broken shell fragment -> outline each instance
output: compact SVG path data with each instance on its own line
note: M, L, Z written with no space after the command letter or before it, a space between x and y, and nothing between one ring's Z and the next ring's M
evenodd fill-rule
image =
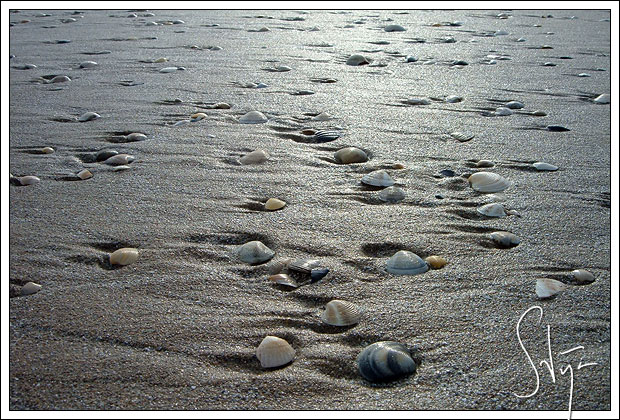
M266 201L265 206L265 210L273 211L281 209L286 206L286 202L283 201L276 198L270 198Z
M562 291L567 290L567 285L559 281L545 278L540 278L542 279L537 279L536 288L536 293L539 298L543 299L548 298L557 294Z
M270 156L266 151L262 150L255 150L240 158L239 161L242 165L260 164L268 160Z
M134 263L138 259L139 253L136 248L122 248L117 250L110 254L109 258L110 264L115 265L120 265L125 266Z
M21 289L21 295L24 296L34 294L41 290L42 288L43 287L39 284L32 282L27 282Z
M342 327L353 325L359 323L361 314L358 308L353 303L341 300L332 300L325 305L325 309L321 315L321 320L329 325Z
M371 382L384 382L397 379L415 373L417 366L411 355L410 351L402 344L390 341L385 341L372 344L366 347L357 357L358 369L362 377Z
M426 261L425 261L417 255L409 251L402 250L395 253L387 262L387 272L398 275L413 275L423 273L429 270L429 266Z
M432 269L439 269L441 268L447 264L447 260L440 256L431 255L433 256L426 257L425 260Z
M335 160L339 163L343 164L358 163L362 163L368 161L368 157L366 153L362 150L356 147L347 147L337 151L334 155Z
M271 259L276 253L259 241L250 241L245 244L240 246L234 250L235 256L242 261L251 264L259 264L267 261Z
M293 288L297 288L300 286L297 281L288 275L283 273L278 273L280 274L271 275L268 279L280 285L281 285Z
M520 242L520 238L519 238L514 234L509 232L503 231L496 231L489 234L490 239L497 244L500 248L509 248L517 246Z
M483 172L477 172L471 175L468 180L473 190L483 193L489 193L500 192L506 189L510 186L510 182L503 177L495 173L487 172L481 171Z
M318 281L324 277L329 273L329 269L325 268L319 260L313 259L298 259L288 263L287 268L290 274L294 272L310 276L310 281L314 283Z
M273 368L283 366L291 362L295 356L295 351L285 339L273 336L266 336L259 345L256 351L256 356L260 362L263 368Z
M362 177L361 182L367 185L374 186L383 187L387 187L391 186L395 184L395 182L392 178L386 171L382 170L377 170L367 174Z

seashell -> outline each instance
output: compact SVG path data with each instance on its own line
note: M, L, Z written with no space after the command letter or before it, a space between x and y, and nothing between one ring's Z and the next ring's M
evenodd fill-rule
M230 109L231 107L231 105L227 103L219 102L221 103L216 103L209 108L213 109ZM257 87L259 86L258 84Z
M251 111L239 118L239 122L245 124L260 124L264 123L268 121L267 117L262 113L258 111Z
M580 283L589 283L594 282L595 278L593 274L586 270L580 269L576 269L578 270L573 270L571 274L572 274L576 281Z
M527 40L526 38L522 37L519 38L515 41L518 42L526 42Z
M366 153L362 150L356 147L347 147L337 151L334 155L335 160L339 163L343 164L358 163L362 163L368 161L368 157Z
M255 150L240 158L239 162L244 165L256 164L260 164L268 160L270 156L266 151L262 150Z
M378 194L379 199L385 202L394 203L400 202L405 199L405 193L403 189L397 186L390 186L380 191Z
M323 112L311 118L311 120L316 121L327 121L333 119L333 117L329 114L327 112Z
M386 187L393 186L395 182L388 173L384 170L378 170L369 173L363 176L361 180L362 183L373 186Z
M483 168L489 168L495 166L495 163L489 160L480 160L476 163L476 167Z
M34 294L41 290L42 286L39 284L32 282L27 282L21 289L21 296L24 296Z
M402 250L395 253L387 262L387 272L398 275L413 275L423 273L429 270L429 266L426 261L425 261L417 255L409 251Z
M495 217L499 218L504 217L507 215L503 205L499 203L490 203L481 206L477 208L477 212L483 215L490 217Z
M238 259L249 264L259 264L267 261L271 259L276 253L270 249L261 242L259 241L250 241L245 244L238 247L234 250L234 254L236 255Z
M24 64L20 65L12 66L13 68L21 70L28 70L37 68L39 66L37 66L33 64Z
M267 84L260 82L256 84L255 88L267 88L268 86Z
M93 177L93 175L88 169L84 169L76 174L78 178L82 179L80 180L85 180Z
M325 305L325 309L321 316L322 321L329 325L343 327L358 324L361 316L360 312L356 305L350 302L341 300L332 300Z
M16 178L18 179L19 185L25 186L30 185L36 184L36 183L40 182L40 178L39 178L35 176L24 176Z
M256 356L260 362L263 368L273 368L285 365L291 362L295 356L295 351L285 339L273 336L266 336L259 345L256 351Z
M548 131L557 132L564 132L569 131L571 130L567 128L562 126L556 125L550 125L546 127Z
M319 260L313 259L298 259L288 263L287 268L290 271L301 273L306 275L310 275L312 282L316 282L329 273L329 269L325 268Z
M175 72L182 69L181 67L171 66L173 67L166 67L159 70L159 73L170 73Z
M370 382L384 382L397 379L415 373L417 366L411 355L410 351L402 344L390 341L383 341L374 343L366 347L357 357L358 368L360 375Z
M310 136L314 136L317 132L317 130L313 129L304 129L300 131L302 135Z
M455 95L451 95L445 98L445 102L450 103L458 103L463 101L463 98L459 96Z
M68 76L60 75L59 75L52 78L52 79L47 82L50 83L60 83L72 81L71 80Z
M503 106L510 109L520 109L524 108L524 104L520 102L516 101L510 101Z
M439 269L446 265L448 261L444 258L440 256L433 256L435 255L427 257L426 256L425 260L432 269Z
M186 119L185 120L181 120L176 122L173 124L172 123L172 127L178 127L186 125L192 122L192 120Z
M520 243L520 239L512 233L504 231L495 231L497 232L492 232L489 236L496 244L503 248L510 248L516 246Z
M118 165L120 166L116 166L111 170L114 172L118 172L131 169L130 166L126 165Z
M511 185L509 181L503 177L497 174L489 172L476 172L469 177L468 180L472 188L476 191L484 193L489 193L500 192L506 189Z
M405 167L405 165L401 163L395 163L392 165L392 169L401 170L399 169L404 169Z
M358 54L353 54L355 55L352 55L347 59L346 64L352 66L358 66L363 65L370 64L370 61L362 55Z
M205 118L207 118L207 114L200 112L198 113L192 114L190 117L190 121L193 122L199 121Z
M542 279L537 279L536 286L536 293L538 297L542 299L551 297L567 289L567 285L559 281L545 278L540 278Z
M267 27L262 27L257 30L255 31L258 32L267 32L271 30Z
M153 59L153 63L161 63L169 61L169 59L165 57L160 57L158 58L154 60Z
M186 23L182 20L174 20L173 19L172 24L183 24Z
M427 98L408 98L406 101L407 104L412 105L427 105L431 104L431 100Z
M78 118L79 123L80 122L84 122L93 120L97 119L101 117L98 113L92 112L87 112L83 114Z
M277 72L287 72L292 70L292 68L288 66L284 65L280 65L273 68L273 70Z
M492 35L497 36L509 35L509 32L508 32L504 30L498 30Z
M394 24L390 24L392 25L387 25L384 29L385 32L399 32L406 31L407 29L400 25Z
M41 153L46 154L51 154L55 152L55 150L53 148L48 146L41 149Z
M134 161L135 157L131 155L123 153L121 154L117 154L113 156L110 157L104 161L105 164L110 165L116 166L117 165L125 165L130 163Z
M554 165L548 163L542 162L536 162L531 165L539 171L554 171L558 170L558 167Z
M457 140L461 142L466 142L474 138L474 135L469 133L456 132L452 132L451 134L450 132L450 136Z
M89 68L93 68L98 66L98 63L97 63L93 61L84 61L79 64L79 67L84 69Z
M536 116L547 116L547 113L543 111L538 110L531 113L533 114L531 115Z
M601 104L610 104L610 94L602 94L592 100L594 101L593 102Z
M405 62L409 63L412 62L417 62L419 59L417 57L410 55L409 55L405 57Z
M464 66L469 65L469 63L463 60L454 60L451 64L454 66Z
M119 154L118 151L114 150L102 150L97 153L95 158L97 162L99 162L104 161L111 157Z
M151 21L147 21L145 24L145 26L158 26L159 24L157 22Z
M281 209L286 206L286 202L283 202L285 201L274 198L270 198L266 201L265 206L265 210L273 211Z
M576 76L581 77L591 77L591 75L587 73L580 73Z
M136 248L122 248L115 251L109 255L110 264L115 265L120 265L125 266L134 263L138 259L139 253Z
M513 114L513 112L511 109L504 107L498 107L495 111L495 115L498 116L508 116Z
M294 288L298 288L301 284L298 284L296 280L286 274L282 273L278 273L280 274L271 275L268 279L277 283L277 284L285 286Z
M557 64L552 62L546 62L542 64L542 66L551 67L557 66Z
M320 130L315 133L313 138L314 142L318 143L322 143L332 141L337 139L341 136L339 132L331 130Z

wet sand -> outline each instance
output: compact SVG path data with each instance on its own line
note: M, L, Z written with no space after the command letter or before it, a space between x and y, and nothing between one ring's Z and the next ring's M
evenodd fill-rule
M575 372L573 410L611 409L611 106L591 101L611 88L609 11L513 10L502 20L500 10L420 11L198 11L153 10L154 17L127 11L24 10L10 15L10 65L36 64L32 70L10 69L9 143L2 142L13 176L35 175L42 181L28 186L3 185L9 196L8 279L3 271L3 302L8 304L9 409L24 410L568 410L569 378L558 373L563 361L599 363ZM381 385L368 383L357 373L356 357L369 343L394 340L415 348L420 364L415 375ZM489 198L470 189L467 179L481 158L496 162L489 170L511 181L501 204L519 213L502 218L483 217L475 210ZM288 258L318 258L331 272L318 282L287 291L268 280L270 266ZM386 260L400 249L447 258L448 265L413 277L386 273ZM540 325L533 313L524 319L520 336L535 363L548 357L545 325L550 324L557 383L540 367L541 389L531 398L516 398L534 391L537 380L514 331L521 315L536 304L545 312ZM262 370L254 351L266 334L285 338L297 352L294 362L280 370ZM321 308L332 299L350 300L364 310L361 322L353 327L328 327L320 321ZM359 184L363 174L385 168L406 192L406 199L393 205L377 199L378 190ZM570 284L574 268L593 272L595 282L572 286L550 301L536 298L536 278L553 278ZM270 263L251 266L234 258L233 249L249 240L260 240L276 252ZM93 159L104 148L136 156L129 170L119 172ZM367 163L344 165L334 162L333 153L344 146L359 146L371 156ZM141 254L135 263L119 268L109 265L108 254L121 247L136 247ZM496 249L487 234L497 230L514 232L522 242L511 249ZM304 128L337 130L341 138L318 144L300 133ZM238 158L258 148L270 153L269 161L258 165L239 165ZM509 116L494 117L495 108L513 99L526 105ZM255 109L270 118L266 124L239 124L238 118ZM37 294L6 298L30 280L43 286ZM264 212L261 205L272 196L288 203L280 211ZM370 57L371 65L349 66L344 63L352 53ZM556 172L538 172L530 165L540 160L560 167ZM173 128L172 124L203 111L208 118ZM148 135L145 141L125 143L122 136L136 131ZM98 112L102 118L81 123L74 120L86 111ZM95 176L82 182L68 180L85 167ZM476 135L463 144L448 135L456 130ZM67 75L69 83L46 83L36 78ZM412 97L430 97L430 105L406 105ZM407 32L384 32L387 24L401 24ZM324 111L335 117L327 122L311 120ZM163 75L160 68L179 65L185 69ZM97 61L96 68L78 68L86 60ZM229 103L231 109L210 109L214 103ZM46 145L56 149L52 155L37 153ZM584 349L566 356L558 353L578 346ZM449 95L462 96L463 102L446 103ZM550 124L566 127L571 131L548 131ZM265 88L241 87L251 82L267 84ZM269 71L280 65L292 68L285 72ZM431 25L460 21L462 26ZM446 168L456 176L439 175Z

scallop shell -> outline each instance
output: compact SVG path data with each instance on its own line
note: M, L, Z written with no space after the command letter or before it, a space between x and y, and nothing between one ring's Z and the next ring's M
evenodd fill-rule
M368 161L368 157L366 153L362 150L356 147L347 147L337 151L334 155L335 160L340 163L344 164L357 163L362 163Z
M270 198L266 201L265 206L265 210L268 210L273 211L281 209L286 206L286 202L283 201L275 198Z
M493 161L487 160L480 160L476 163L476 167L483 168L489 168L495 166L495 164Z
M417 255L409 251L402 250L395 253L387 262L387 272L398 275L413 275L423 273L428 271L429 267L426 261L425 261Z
M490 239L491 239L499 246L503 248L509 248L517 246L520 242L520 238L519 238L514 234L509 232L503 231L496 231L489 234Z
M378 170L369 173L363 176L361 180L362 183L373 186L386 187L392 186L396 183L387 172L383 170Z
M603 104L610 104L610 94L602 94L592 100L594 103Z
M36 184L36 183L40 182L40 178L39 178L35 176L21 176L23 177L18 177L17 180L18 180L20 185L24 186Z
M542 162L536 162L531 165L539 171L554 171L558 170L558 167L554 165L548 163Z
M595 278L593 274L586 270L580 269L579 269L572 271L572 274L576 281L580 283L589 283L593 282Z
M507 214L503 205L499 203L490 203L481 206L477 208L478 213L490 217L496 217L498 218L505 217Z
M242 165L260 164L268 160L270 156L266 151L262 150L255 150L240 158L239 161Z
M461 142L466 142L472 140L474 137L474 135L469 133L456 132L452 132L451 134L450 132L450 136L457 140Z
M407 104L412 105L427 105L431 104L431 100L427 98L408 98L406 101Z
M498 107L495 111L495 115L498 116L508 116L513 114L513 112L511 109L504 107Z
M352 66L356 66L370 64L370 61L362 55L358 54L353 54L355 55L352 55L347 59L346 64Z
M110 254L109 258L110 264L115 265L121 265L123 266L128 265L134 262L138 259L139 253L137 249L133 248L122 248L117 250Z
M87 169L83 169L83 170L77 173L77 177L81 179L81 180L85 180L93 177L93 174Z
M440 256L431 255L433 256L426 257L425 260L432 269L439 269L441 268L447 264L447 260Z
M340 327L354 325L359 323L361 315L359 309L353 303L341 300L332 300L325 305L325 309L321 316L321 320L327 324Z
M397 186L391 186L381 190L378 194L378 198L384 202L395 203L399 202L405 199L405 193L403 189Z
M276 253L259 241L251 241L234 249L234 253L238 259L249 264L259 264L267 261L271 259Z
M410 351L402 344L390 341L384 341L371 344L368 346L358 355L357 360L359 372L365 379L371 382L383 382L397 379L415 373L417 366L411 355Z
M524 108L524 104L518 101L510 101L503 106L510 109L520 109Z
M285 339L273 336L266 336L259 345L256 351L256 356L260 362L263 368L273 368L285 365L291 362L295 356L295 351Z
M32 282L28 282L21 288L21 292L20 292L22 296L30 295L36 293L41 290L42 286L39 284Z
M536 293L538 297L542 299L550 297L558 293L567 289L567 285L559 281L545 278L540 278L542 279L537 279L536 288Z
M79 64L79 67L84 69L87 68L93 68L98 66L98 63L97 63L93 61L84 61Z
M239 122L245 124L260 124L264 123L268 121L267 117L262 113L258 111L251 111L239 118Z
M400 25L394 24L390 24L392 25L387 25L384 29L385 32L399 32L406 31L407 29Z
M106 164L115 166L118 165L125 165L130 163L134 161L135 157L131 155L123 153L121 153L110 157L103 162Z
M323 143L335 140L341 136L339 132L332 130L320 130L315 133L313 138L314 142L319 143Z
M477 172L471 175L468 180L472 188L476 191L484 193L489 193L500 192L506 189L511 185L509 181L503 177L497 174L483 171L484 172Z

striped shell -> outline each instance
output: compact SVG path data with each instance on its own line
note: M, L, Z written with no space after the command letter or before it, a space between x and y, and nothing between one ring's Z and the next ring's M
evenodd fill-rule
M295 351L285 339L273 336L266 336L262 341L256 350L256 356L260 362L263 368L273 368L285 365L291 362L295 356Z
M483 171L484 172L478 172L471 175L468 180L472 188L476 191L484 193L491 193L498 192L502 191L506 189L510 186L510 182L508 180L497 174Z
M385 202L394 203L399 202L405 199L405 193L403 189L397 186L391 186L381 190L378 194L378 198Z
M331 130L320 130L315 133L313 138L314 142L318 143L322 143L332 141L337 139L341 136L339 132Z
M505 248L509 248L517 246L520 242L520 238L519 238L514 234L509 232L503 231L496 231L489 234L490 239L491 239L500 247Z
M559 169L557 166L544 162L536 162L532 164L533 167L539 171L555 171Z
M240 158L239 161L242 165L258 164L262 163L268 160L270 156L266 151L262 150L255 150Z
M240 246L234 250L234 254L236 255L238 259L249 264L259 264L267 261L271 259L276 253L259 241L250 241L245 244Z
M353 303L341 300L332 300L325 305L325 309L321 316L321 320L327 324L334 326L348 326L357 324L360 320L360 311Z
M128 265L134 262L138 259L139 253L137 249L133 248L122 248L115 251L109 256L110 264L115 265L121 265L123 266Z
M504 217L507 215L503 205L499 203L490 203L481 206L477 208L477 212L483 215L490 217L495 217L499 218Z
M268 121L267 117L262 113L258 111L251 111L239 118L239 122L245 124L260 124L264 123Z
M475 135L468 133L457 132L454 132L450 133L450 136L457 140L461 142L466 142L473 139Z
M366 153L362 150L358 148L354 147L347 147L337 151L334 155L335 160L339 163L345 164L356 163L362 163L368 161L368 157Z
M426 261L425 261L417 255L409 251L402 250L395 253L387 262L387 272L398 275L413 275L423 273L429 270L429 266Z
M536 293L538 297L542 299L550 297L558 293L567 289L567 285L559 281L545 278L540 278L542 279L537 279L536 288Z
M362 183L373 186L386 187L392 186L396 183L387 172L383 170L378 170L369 173L363 176L361 180Z
M410 351L403 345L399 343L390 341L385 341L372 344L367 347L358 355L357 360L359 372L365 379L371 382L384 382L397 379L415 373L417 366L411 355Z

